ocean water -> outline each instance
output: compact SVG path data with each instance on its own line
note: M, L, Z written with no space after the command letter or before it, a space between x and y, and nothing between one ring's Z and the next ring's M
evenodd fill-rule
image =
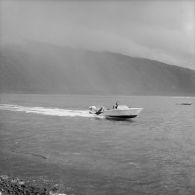
M46 177L59 182L74 189L75 194L88 195L124 195L142 195L146 194L155 195L191 195L195 194L195 98L191 97L147 97L125 96L98 96L76 95L48 95L0 94L0 175L4 174L27 177ZM133 107L143 107L144 109L140 115L135 119L123 121L109 120L99 117L94 117L88 113L88 107L92 105L104 105L111 107L117 99L122 104L126 104ZM192 102L192 105L179 105L184 102Z

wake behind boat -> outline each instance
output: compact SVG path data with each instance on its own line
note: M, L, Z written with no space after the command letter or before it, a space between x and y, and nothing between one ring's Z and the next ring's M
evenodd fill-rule
M118 105L116 106L115 106L111 109L107 109L103 107L99 108L99 109L95 106L90 106L89 109L89 113L92 114L103 116L107 118L113 118L126 119L133 118L137 117L139 113L144 109L142 108L131 108L125 105Z

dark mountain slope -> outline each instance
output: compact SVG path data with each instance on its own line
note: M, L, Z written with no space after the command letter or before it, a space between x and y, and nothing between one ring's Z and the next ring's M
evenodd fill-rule
M7 92L41 93L57 93L100 94L113 94L136 95L195 95L195 71L175 66L171 66L163 63L146 59L134 58L119 54L104 52L96 52L78 49L69 48L65 48L43 43L29 43L23 46L15 45L1 46L0 59L0 92Z

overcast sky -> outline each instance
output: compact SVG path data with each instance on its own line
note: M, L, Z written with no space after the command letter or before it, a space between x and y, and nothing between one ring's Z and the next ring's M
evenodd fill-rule
M0 39L1 43L12 42L22 43L28 40L42 41L59 45L83 48L94 50L115 52L125 54L130 56L143 57L156 60L167 63L195 69L195 0L136 0L129 0L119 1L115 0L73 1L68 0L64 1L60 0L51 1L37 0L14 0L0 0Z

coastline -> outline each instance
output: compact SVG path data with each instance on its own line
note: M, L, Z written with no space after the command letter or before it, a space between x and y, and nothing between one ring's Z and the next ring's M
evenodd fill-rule
M75 195L74 190L70 187L66 187L62 184L55 183L54 181L49 180L45 177L33 178L28 178L16 177L5 175L0 175L0 195L18 194L23 195L33 194L40 195Z

